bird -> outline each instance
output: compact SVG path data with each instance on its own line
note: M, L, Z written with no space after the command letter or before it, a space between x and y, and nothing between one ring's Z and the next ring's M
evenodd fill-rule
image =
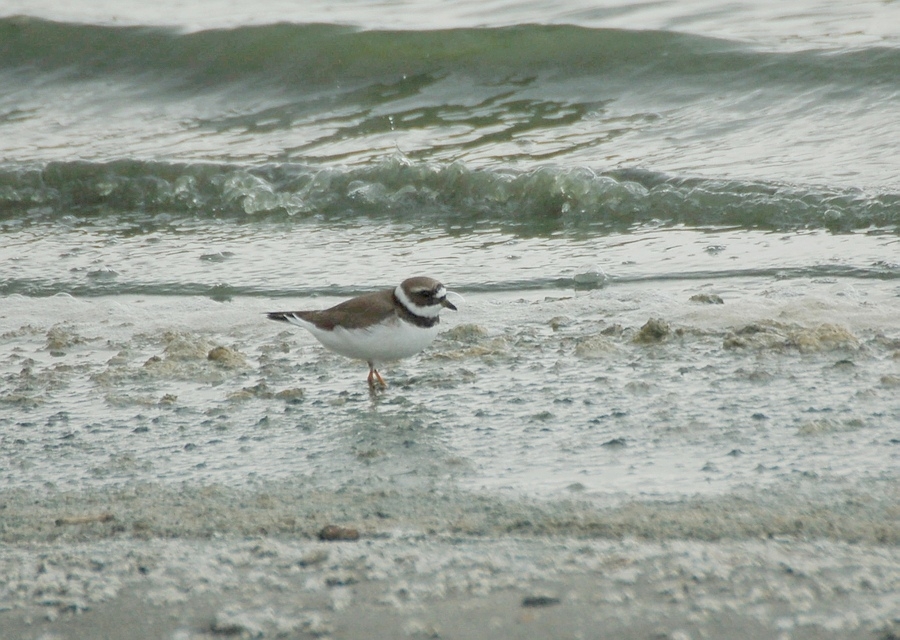
M368 382L370 390L375 390L376 383L383 389L388 386L377 368L383 363L413 356L429 345L438 333L439 315L444 308L456 311L457 307L448 298L448 294L462 297L454 292L447 290L441 282L429 277L417 276L406 279L395 287L354 297L327 309L319 310L266 312L267 317L272 320L290 323L307 329L325 348L349 358L366 361L369 367Z

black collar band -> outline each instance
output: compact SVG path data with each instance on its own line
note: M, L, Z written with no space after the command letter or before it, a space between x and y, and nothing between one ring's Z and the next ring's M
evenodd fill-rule
M409 310L395 294L392 294L394 303L398 314L402 319L411 323L420 328L432 328L440 322L439 316L429 317L418 315Z

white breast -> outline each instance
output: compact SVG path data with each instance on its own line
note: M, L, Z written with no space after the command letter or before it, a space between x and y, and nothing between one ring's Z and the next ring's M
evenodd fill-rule
M409 357L418 353L430 344L438 333L438 325L428 328L421 328L393 317L387 322L364 329L348 329L337 327L330 331L320 329L311 323L290 317L290 322L304 327L325 347L346 357L380 363Z

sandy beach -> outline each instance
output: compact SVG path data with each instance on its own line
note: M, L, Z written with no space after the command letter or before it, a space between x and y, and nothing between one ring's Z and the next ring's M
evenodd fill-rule
M599 511L579 502L512 501L455 492L322 492L286 483L256 491L210 487L174 489L150 486L90 494L4 492L0 497L3 546L0 550L0 627L4 640L131 638L139 640L216 638L672 638L893 639L900 633L900 558L897 521L881 518L885 504L782 506L714 500L642 508L632 505ZM734 531L735 539L720 538L718 531Z

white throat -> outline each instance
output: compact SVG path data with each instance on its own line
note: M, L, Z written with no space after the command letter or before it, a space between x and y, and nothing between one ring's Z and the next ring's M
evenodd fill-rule
M441 308L441 304L423 307L416 304L411 300L402 286L398 285L394 290L394 294L403 306L412 314L419 317L432 318L439 316ZM446 294L442 287L438 292L438 297L442 297Z

